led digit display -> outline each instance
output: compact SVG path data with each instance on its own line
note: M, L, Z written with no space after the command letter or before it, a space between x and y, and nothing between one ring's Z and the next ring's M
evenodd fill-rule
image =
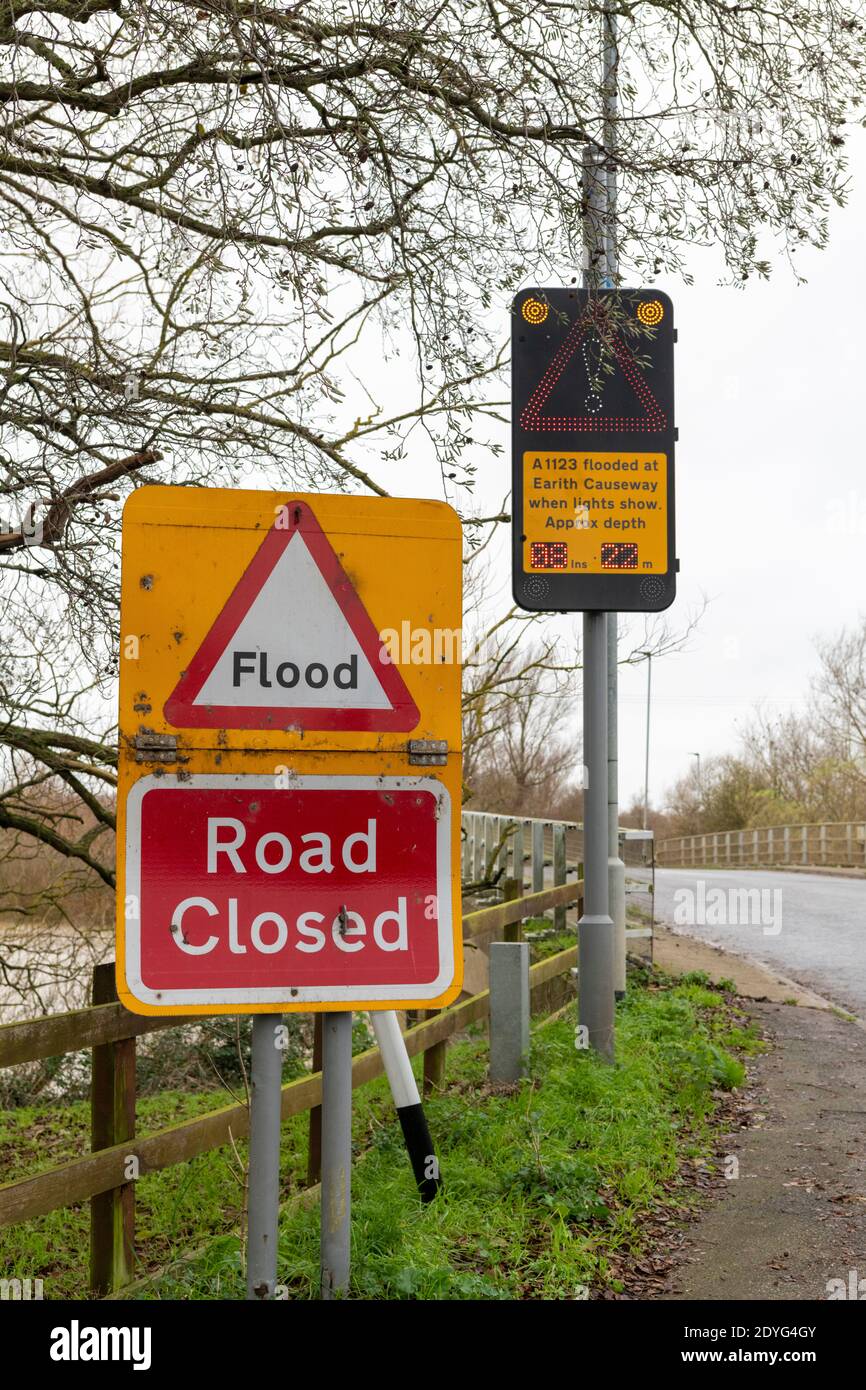
M564 542L534 542L531 544L530 563L532 568L566 569L568 564L568 545Z
M638 569L638 545L634 543L607 543L601 545L601 563L602 569Z

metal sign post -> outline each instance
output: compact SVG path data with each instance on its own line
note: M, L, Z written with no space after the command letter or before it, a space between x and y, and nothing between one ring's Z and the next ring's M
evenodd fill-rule
M280 1041L282 1022L280 1014L259 1014L253 1017L250 1086L250 1129L248 1187L247 1254L247 1299L252 1300L273 1300L276 1283L278 1226L282 1056Z
M588 1044L609 1061L614 1061L614 953L613 924L609 911L607 802L607 615L602 612L586 612L583 616L584 665L583 672L584 808L584 913L579 922L579 1023L587 1029Z
M620 852L618 786L618 619L615 610L608 614L608 858L609 906L614 928L614 978L616 999L624 997L626 990L626 913L625 866ZM618 276L617 217L617 172L614 158L618 104L618 23L616 13L606 7L602 17L604 142L606 155L605 176L606 206L603 232L605 288L614 289Z
M608 815L610 790L609 737L609 640L607 612L585 611L583 617L584 878L585 882L584 913L579 922L579 1021L588 1042L605 1060L615 1060L615 998L613 922L610 913L609 841ZM602 170L587 149L584 160L585 240L584 289L597 293L604 269L604 243L602 234L605 185Z
M331 1300L348 1294L350 1267L352 1072L352 1014L347 1012L327 1013L323 1022L321 1227L320 1282L321 1298Z
M617 647L616 612L661 612L674 601L677 569L674 520L673 305L660 290L616 288L616 251L614 241L615 171L604 168L605 150L586 147L584 161L586 264L583 288L526 288L515 297L512 310L512 543L513 591L516 603L526 611L584 613L585 916L580 923L580 1013L592 1046L612 1058L614 994L625 989L624 871L618 846ZM611 140L615 110L616 31L605 21L605 140Z

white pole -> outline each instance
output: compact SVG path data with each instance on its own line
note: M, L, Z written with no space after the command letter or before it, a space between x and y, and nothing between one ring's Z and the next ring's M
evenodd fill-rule
M392 1011L370 1012L370 1019L382 1057L416 1182L423 1201L430 1202L441 1186L438 1160L435 1154L426 1118L409 1057L396 1013Z

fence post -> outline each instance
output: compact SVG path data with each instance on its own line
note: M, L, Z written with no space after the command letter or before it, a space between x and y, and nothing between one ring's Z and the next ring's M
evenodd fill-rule
M91 1151L97 1151L135 1137L135 1077L136 1039L132 1037L92 1048L91 1111ZM90 1286L93 1293L100 1296L113 1292L131 1281L134 1261L135 1184L131 1181L90 1198ZM92 981L92 1004L97 1005L117 1002L114 961L94 967Z
M786 865L790 863L790 827L785 825L783 833L783 861Z
M423 1055L423 1072L422 1095L424 1100L432 1094L445 1088L446 1068L447 1040L442 1040L427 1048ZM427 1010L424 1014L425 1019L430 1019L436 1016L442 1010Z
M553 874L555 886L564 885L566 881L566 849L565 828L564 824L555 824L553 828ZM564 932L566 928L566 905L554 908L554 929L559 932Z
M484 875L484 831L486 819L481 812L476 812L475 817L473 879L475 883L482 882Z
M827 833L826 835L827 828L825 824L821 824L819 828L819 852L821 865L826 865L827 859Z
M504 901L513 901L518 899L523 895L517 879L506 879L503 888L503 895ZM517 922L507 924L504 928L504 939L508 942L519 942L522 938L522 923L519 919Z
M525 871L524 864L525 845L524 824L521 820L517 825L513 837L513 863L512 872L519 885L518 896L523 896Z
M493 874L492 856L494 845L494 817L485 814L482 842L482 867L481 878L485 881Z
M544 885L544 822L540 820L533 820L531 824L531 884L533 893L542 892Z

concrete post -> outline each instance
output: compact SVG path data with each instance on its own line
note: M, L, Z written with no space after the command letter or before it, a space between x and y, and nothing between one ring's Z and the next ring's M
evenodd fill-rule
M490 1080L494 1083L518 1082L528 1071L530 1036L529 945L525 942L498 942L491 944L489 960L490 989Z

